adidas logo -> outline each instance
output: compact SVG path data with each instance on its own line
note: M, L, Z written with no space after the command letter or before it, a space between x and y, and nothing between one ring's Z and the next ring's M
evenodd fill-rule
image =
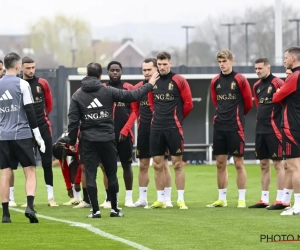
M90 105L86 108L90 109L93 108L102 107L103 106L100 101L96 98L90 103Z
M218 84L216 88L221 88L220 84Z
M234 154L238 154L238 150L236 150L232 153Z
M273 157L277 157L276 153L275 153L271 156Z
M181 153L181 150L179 149L175 152L177 153Z
M157 89L157 85L154 85L153 89Z
M13 98L8 90L6 90L4 94L0 97L0 101L4 100L13 99Z

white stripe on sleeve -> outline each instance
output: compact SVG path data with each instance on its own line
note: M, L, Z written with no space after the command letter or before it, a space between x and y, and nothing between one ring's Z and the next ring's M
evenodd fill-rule
M33 99L31 90L30 86L28 82L22 79L20 79L20 85L21 91L23 95L23 100L24 106L28 104L29 104L33 103Z

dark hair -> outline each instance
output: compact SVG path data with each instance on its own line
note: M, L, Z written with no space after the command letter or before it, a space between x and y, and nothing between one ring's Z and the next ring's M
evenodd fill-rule
M34 63L35 61L31 58L26 56L26 58L25 56L22 60L22 64L29 63Z
M294 55L295 57L296 55L297 60L300 61L300 47L296 46L292 47L291 47L285 50L287 51L284 51Z
M0 62L1 63L3 64L3 61L1 59Z
M255 64L260 63L264 63L264 65L270 65L270 63L268 59L266 58L258 58L255 62Z
M168 59L166 60L171 60L171 55L167 52L161 52L157 55L157 59L159 60L163 60Z
M154 67L157 67L157 60L154 58L147 58L142 62L144 63L148 63L152 62Z
M98 63L96 63L92 62L87 65L87 75L92 77L96 77L99 78L102 74L102 66Z
M119 66L122 70L122 64L120 62L116 61L112 61L108 64L107 69L107 71L109 71L111 66L115 64L118 65L119 65Z
M12 52L8 54L4 57L4 65L6 69L7 71L7 69L11 69L15 67L17 63L19 63L21 61L21 57L17 54L14 52Z

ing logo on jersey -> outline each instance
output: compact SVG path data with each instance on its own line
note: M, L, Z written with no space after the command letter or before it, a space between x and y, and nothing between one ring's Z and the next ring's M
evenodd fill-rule
M272 91L272 86L269 86L267 92L269 95Z
M235 89L236 87L236 83L233 81L231 84L231 89Z

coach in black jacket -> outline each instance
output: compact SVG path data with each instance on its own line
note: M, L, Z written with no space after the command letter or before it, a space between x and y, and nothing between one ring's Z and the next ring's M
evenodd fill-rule
M112 209L110 215L112 217L124 217L117 207L117 194L119 190L117 175L117 154L114 130L113 113L115 102L131 102L136 101L152 89L156 81L159 77L157 72L149 81L149 82L137 90L131 91L121 90L111 87L104 87L100 81L102 73L102 68L100 64L96 63L90 63L87 67L87 76L82 81L81 88L74 93L70 104L68 117L69 121L68 127L69 135L69 143L73 151L77 138L78 128L80 125L81 137L81 158L85 165L87 189L92 204L93 210L91 214L86 217L91 218L101 218L98 201L96 179L98 163L100 158L103 164L108 180L108 188L111 195L111 205Z

